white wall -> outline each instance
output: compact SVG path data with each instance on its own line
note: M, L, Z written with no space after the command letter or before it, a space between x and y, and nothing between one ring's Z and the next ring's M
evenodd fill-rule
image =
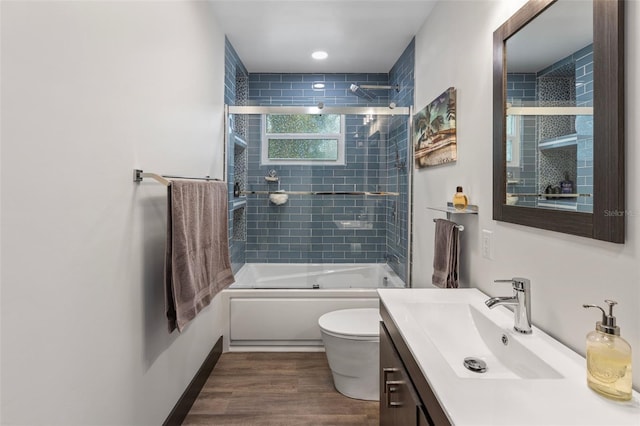
M457 185L462 185L473 203L480 207L478 217L458 216L454 219L464 224L461 273L464 286L476 287L493 296L511 294L510 284L491 284L494 279L522 276L532 279L532 317L535 324L583 355L586 335L600 317L598 312L581 308L583 303L603 304L605 298L618 300L617 315L622 334L634 348L634 381L636 389L640 384L640 254L638 249L640 210L640 177L636 167L640 162L640 153L635 142L640 139L640 128L638 102L640 98L640 33L635 23L640 22L640 3L636 1L627 2L626 29L626 66L627 92L626 113L627 209L632 213L627 218L627 244L619 245L492 221L492 33L523 4L523 0L475 0L471 1L443 1L438 3L416 38L416 77L415 106L418 111L451 85L457 89L458 161L454 164L415 171L415 196L414 217L426 225L415 227L414 258L414 286L427 287L431 283L434 229L431 219L440 215L426 206L444 206L451 198ZM487 260L481 256L480 239L482 228L493 232L495 260Z
M162 277L167 188L153 181L134 184L131 179L134 167L157 173L222 176L224 37L205 1L23 2L3 1L1 6L2 46L2 242L2 352L2 402L0 424L118 425L161 425L225 327L215 300L182 334L168 334L164 313Z

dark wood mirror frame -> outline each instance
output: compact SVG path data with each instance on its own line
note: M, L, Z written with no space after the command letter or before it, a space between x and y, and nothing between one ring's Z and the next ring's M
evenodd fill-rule
M571 212L537 208L506 205L506 145L505 141L506 123L506 69L505 44L508 39L557 0L531 0L494 32L493 97L493 219L543 229L617 243L625 243L625 208L624 115L624 0L593 0L594 12L593 48L594 52L594 173L593 213Z

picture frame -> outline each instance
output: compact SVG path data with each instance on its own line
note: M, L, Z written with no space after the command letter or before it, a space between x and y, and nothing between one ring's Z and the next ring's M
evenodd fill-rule
M414 158L416 168L422 168L444 164L457 161L456 113L456 91L455 87L450 87L420 111L413 116L413 130Z

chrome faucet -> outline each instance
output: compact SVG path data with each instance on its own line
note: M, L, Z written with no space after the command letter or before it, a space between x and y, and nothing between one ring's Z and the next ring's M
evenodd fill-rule
M491 309L499 305L514 305L514 329L519 332L524 334L528 334L532 333L531 324L530 299L530 279L515 277L509 280L495 280L494 282L499 283L508 282L512 283L514 294L512 297L493 297L485 301L485 304Z

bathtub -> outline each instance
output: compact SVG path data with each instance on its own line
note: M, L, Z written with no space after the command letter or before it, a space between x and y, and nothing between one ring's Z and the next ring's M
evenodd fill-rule
M307 264L252 263L244 265L235 276L236 282L229 287L233 289L247 288L262 289L339 289L358 288L365 289L389 287L401 287L405 285L392 269L385 264Z
M228 319L227 328L224 333L224 351L323 351L322 339L317 319L325 313L341 309L378 307L379 301L376 289L384 287L405 287L403 282L387 264L246 264L235 274L236 282L222 292L222 305L226 310L223 315Z

